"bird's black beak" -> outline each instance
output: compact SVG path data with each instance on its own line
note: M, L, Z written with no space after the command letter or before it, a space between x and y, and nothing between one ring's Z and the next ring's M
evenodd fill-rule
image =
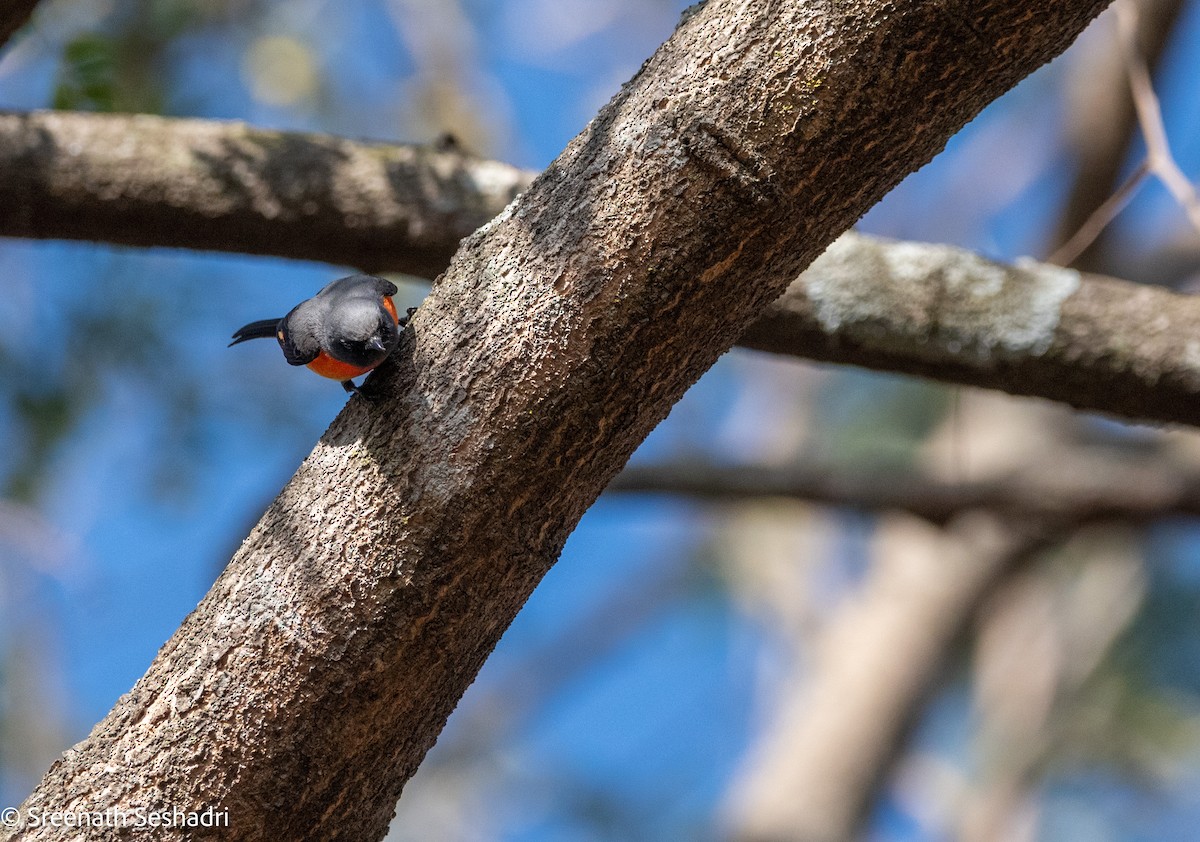
M382 353L388 350L379 337L372 337L367 343L367 347L371 349Z

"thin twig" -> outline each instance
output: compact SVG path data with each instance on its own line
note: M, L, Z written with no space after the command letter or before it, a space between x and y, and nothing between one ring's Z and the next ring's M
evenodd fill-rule
M1128 0L1115 3L1119 44L1124 61L1138 124L1146 146L1146 157L1118 189L1096 209L1072 236L1049 257L1048 262L1066 266L1074 262L1096 239L1129 202L1147 175L1153 175L1161 181L1184 211L1193 227L1200 232L1200 200L1195 187L1180 168L1172 154L1163 121L1160 102L1155 93L1146 60L1138 44L1138 9Z
M1162 118L1161 107L1154 90L1146 63L1137 46L1137 8L1130 2L1124 0L1116 5L1118 28L1138 120L1147 148L1147 163L1151 172L1156 175L1184 210L1193 226L1200 232L1200 199L1194 186L1179 167L1171 152Z
M1101 233L1124 208L1133 197L1143 181L1151 172L1149 162L1144 160L1138 166L1113 194L1095 210L1072 236L1052 254L1048 258L1046 262L1063 266L1069 266L1098 238Z

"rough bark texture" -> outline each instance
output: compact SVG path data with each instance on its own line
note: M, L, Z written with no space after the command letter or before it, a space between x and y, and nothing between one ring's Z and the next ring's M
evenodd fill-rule
M956 248L890 242L850 235L833 244L738 341L744 347L1003 390L1013 394L1052 398L1082 409L1096 410L1139 420L1200 424L1200 339L1200 298L1032 262L1003 267Z
M1067 45L1104 4L1096 0L1044 4L991 0L961 6L915 2L797 2L712 0L700 7L511 209L466 242L411 324L395 357L373 380L385 398L374 405L354 398L254 529L213 588L133 689L87 738L53 767L25 807L102 809L115 805L229 809L230 826L211 835L223 839L377 839L384 834L396 798L506 626L555 558L576 521L670 407L820 250L987 103ZM129 829L122 839L179 839L178 829ZM82 834L17 830L17 838L79 838Z
M359 143L327 136L262 130L238 123L162 118L145 115L95 115L64 112L0 113L0 180L7 198L0 206L0 231L9 236L98 240L133 246L171 246L287 256L352 265L369 272L392 268L431 278L446 267L460 240L500 212L533 176L509 165L477 159L453 149Z

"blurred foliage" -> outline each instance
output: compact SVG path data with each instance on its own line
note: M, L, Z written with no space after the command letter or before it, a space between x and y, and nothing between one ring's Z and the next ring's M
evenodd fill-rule
M54 108L110 112L162 113L167 96L166 87L170 81L166 52L173 40L200 22L198 4L184 0L139 0L135 3L120 5L101 31L82 33L64 45L60 62L59 79L53 97Z
M217 3L198 0L126 0L114 3L95 29L78 33L63 44L52 102L54 108L107 112L172 113L181 93L176 83L179 63L188 57L176 48L181 40L219 31L232 34L237 26L254 27L266 4L255 0L226 0Z
M819 448L840 464L858 465L867 464L883 469L911 468L925 442L952 409L957 387L921 380L855 369L845 369L825 384L818 401L818 419L822 426Z
M82 411L86 397L55 391L48 394L17 393L13 397L13 407L21 429L16 438L26 443L17 461L10 471L5 484L5 497L27 503L34 501L39 481L56 444L69 434Z
M110 38L92 34L83 34L64 46L59 80L54 93L53 108L108 112L116 111L117 94L115 42Z
M319 68L312 50L295 37L267 36L255 40L247 51L244 67L244 74L247 78L252 92L260 101L279 106L289 106L315 98L319 87Z
M1118 775L1126 776L1138 786L1160 787L1172 785L1189 758L1200 752L1200 708L1195 699L1167 691L1160 685L1147 681L1140 668L1119 655L1106 661L1060 719L1058 740L1050 759L1052 768L1059 773L1075 773L1102 765Z
M55 453L77 430L80 423L105 395L105 384L126 376L149 383L168 401L187 382L174 375L165 376L159 361L169 357L165 337L166 321L158 314L163 308L153 299L154 291L99 271L88 294L60 297L62 290L38 289L45 305L28 314L32 321L19 333L10 332L0 339L0 359L3 363L0 387L10 410L10 439L23 445L8 454L9 464L2 463L4 497L24 503L34 503L44 482L50 478ZM49 348L39 341L30 344L28 337L55 337Z

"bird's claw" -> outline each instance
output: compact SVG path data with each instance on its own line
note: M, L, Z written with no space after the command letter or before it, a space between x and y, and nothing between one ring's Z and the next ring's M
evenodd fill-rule
M383 396L374 390L368 391L364 388L367 384L364 380L364 387L357 387L351 380L341 381L342 388L348 393L359 396L370 403L377 403Z

